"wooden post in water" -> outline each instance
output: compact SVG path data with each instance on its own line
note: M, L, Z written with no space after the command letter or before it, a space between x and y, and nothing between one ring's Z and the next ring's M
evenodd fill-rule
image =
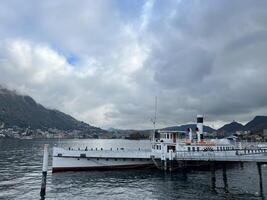
M226 168L226 164L224 163L222 164L223 176L224 188L227 193L228 191L228 184L227 179Z
M182 176L183 180L187 180L187 172L186 165L186 161L182 161Z
M48 144L45 144L44 147L43 161L42 174L42 179L41 188L40 192L41 200L45 198L46 192L46 181L47 177L48 161Z
M240 167L242 171L244 168L244 163L242 162L240 162Z
M166 172L167 168L167 158L165 158L164 163L164 169Z
M169 153L169 171L172 172L173 168L173 150L170 150Z
M215 163L213 162L210 163L211 178L211 188L214 192L215 191L216 183L215 168Z
M257 162L257 166L259 177L259 182L260 192L259 193L262 198L263 196L263 190L262 177L262 173L261 164L263 163Z

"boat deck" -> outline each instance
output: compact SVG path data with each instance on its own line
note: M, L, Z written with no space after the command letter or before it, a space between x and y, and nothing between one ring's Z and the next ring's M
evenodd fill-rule
M67 150L62 148L54 147L53 156L56 157L73 157L77 158L81 157L88 158L132 158L149 159L151 156L151 151L142 149L138 150L119 149L109 150L100 149L98 150L86 150L88 151L82 150Z

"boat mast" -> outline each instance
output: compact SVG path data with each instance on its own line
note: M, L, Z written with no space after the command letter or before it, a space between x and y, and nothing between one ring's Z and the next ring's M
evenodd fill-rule
M157 113L157 96L155 96L155 110L154 119L152 120L154 131L153 129L152 140L153 142L155 139L156 127Z

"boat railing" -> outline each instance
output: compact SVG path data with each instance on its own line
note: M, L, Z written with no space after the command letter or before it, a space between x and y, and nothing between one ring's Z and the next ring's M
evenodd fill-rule
M245 149L239 149L224 151L194 151L196 152L188 151L177 151L176 153L176 157L177 159L186 160L230 160L228 161L235 160L243 160L244 158L248 158L249 160L258 159L260 155L261 156L267 156L267 148L260 148L256 149L249 149L251 150Z
M123 149L113 150L103 149L91 150L85 151L84 149L72 150L68 150L60 148L54 148L53 156L57 156L60 154L61 157L80 157L81 155L84 157L97 157L102 158L100 157L106 158L111 157L109 158L115 157L120 158L150 158L151 154L151 149L150 151L146 149L147 150L139 149Z

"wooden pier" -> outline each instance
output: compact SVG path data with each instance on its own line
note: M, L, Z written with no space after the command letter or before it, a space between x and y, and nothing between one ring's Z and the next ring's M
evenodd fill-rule
M155 164L157 160L160 160L161 166L156 166L160 169L171 171L173 171L174 161L176 161L178 168L183 169L187 167L193 166L193 163L201 163L204 165L208 166L211 173L211 190L215 191L216 187L216 166L220 166L222 170L222 177L225 191L228 192L228 188L227 167L226 167L228 163L241 163L242 168L244 162L254 162L258 172L259 182L259 194L264 200L262 169L262 165L267 163L267 147L263 148L243 149L238 149L223 151L193 151L195 152L189 151L176 151L175 153L171 151L164 154L166 155L153 155L152 158ZM186 170L182 170L183 174L186 173Z

